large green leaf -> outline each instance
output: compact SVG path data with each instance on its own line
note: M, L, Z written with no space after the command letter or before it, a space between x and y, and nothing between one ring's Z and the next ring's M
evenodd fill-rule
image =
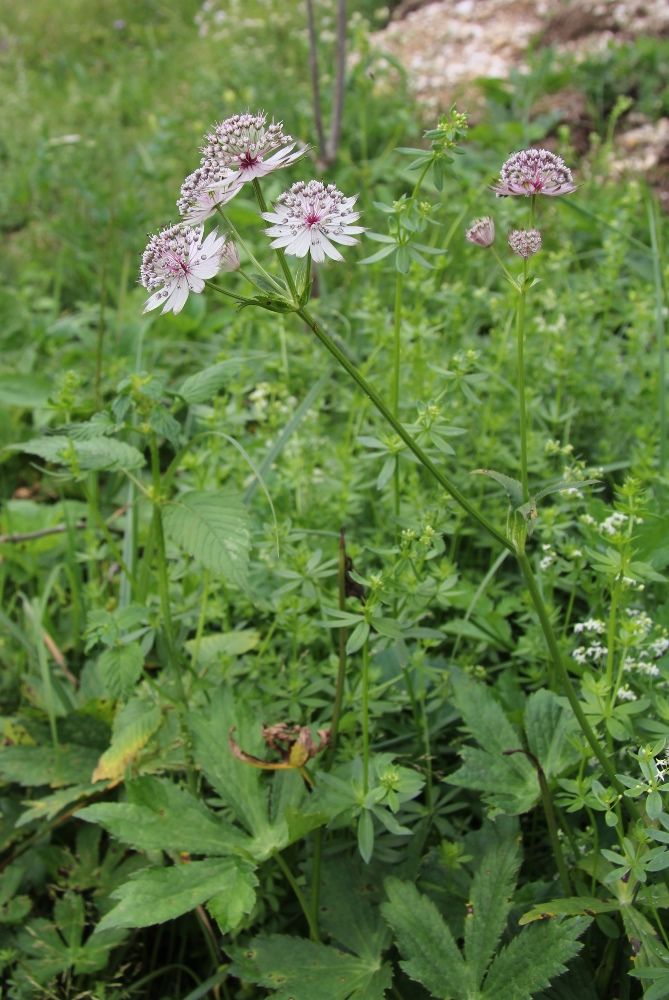
M164 868L144 869L112 893L112 897L120 901L103 919L95 931L127 927L143 927L164 922L182 915L220 894L239 892L240 876L244 879L247 886L257 884L253 868L249 863L236 858L222 858L214 860L194 861Z
M0 754L0 777L7 782L16 782L27 787L49 786L56 788L89 781L92 769L95 765L98 755L96 749L72 744L68 745L62 744L56 747L12 746L3 748Z
M381 959L370 961L322 944L286 935L272 935L256 937L246 948L232 949L233 963L230 971L243 981L274 990L273 1000L357 1000L383 1000L392 978L390 967L382 966Z
M478 989L505 928L520 862L520 854L514 838L506 838L485 854L473 880L465 921L464 944L464 953L471 990Z
M208 367L185 379L177 392L187 403L194 404L208 401L214 397L218 392L233 376L237 374L246 359L242 358L233 358Z
M382 906L383 914L393 930L403 959L400 964L409 977L421 983L434 996L438 998L466 997L469 991L469 979L463 958L447 925L434 903L426 896L420 893L414 884L391 878L384 883L389 901Z
M546 689L541 689L530 695L526 705L524 721L529 748L538 760L547 778L551 779L560 775L570 766L580 759L579 738L580 731L570 707L562 702L554 693Z
M462 716L467 728L483 749L467 746L461 751L462 766L446 780L452 785L481 791L492 807L511 815L520 814L531 809L539 799L539 785L534 766L524 753L507 753L523 747L522 739L508 720L503 710L486 685L472 680L460 672L455 672L453 678L455 704Z
M566 919L539 925L535 924L521 932L496 958L484 982L483 997L487 1000L529 1000L565 971L567 964L583 948L579 938L590 923L590 919L578 918Z
M12 450L21 451L36 455L45 460L67 466L77 465L83 471L113 471L125 469L129 470L138 468L144 465L144 457L138 449L126 443L105 436L101 436L87 440L77 440L61 435L37 438L12 446Z
M189 655L193 657L197 651L197 660L199 664L207 665L222 657L239 656L257 647L260 641L260 636L258 632L250 629L242 629L232 632L215 633L203 636L199 641L195 639L189 640L184 644Z
M140 645L137 641L110 648L102 652L98 660L98 667L105 684L110 694L114 697L120 698L127 697L132 691L142 672L144 664L144 656Z
M87 821L100 824L113 836L137 850L150 851L155 850L180 851L198 854L227 855L248 849L251 840L230 824L220 819L198 800L169 780L145 777L127 784L128 802L94 804L79 811L76 816Z
M15 373L0 375L0 405L7 406L14 406L25 408L40 407L46 405L50 394L54 391L53 381L45 375L31 374Z
M224 577L226 582L244 586L246 582L250 538L248 526L248 513L240 497L231 491L216 493L192 491L184 494L166 506L164 513L165 533L170 540L182 547L203 566Z
M120 781L125 775L126 770L160 727L163 720L160 707L140 698L134 698L120 709L114 720L111 745L100 757L91 779L93 781L103 780Z
M337 943L361 956L372 960L379 957L389 944L389 930L380 913L379 907L373 904L375 889L374 883L370 880L368 867L348 858L340 861L332 861L324 868L319 911L321 925Z

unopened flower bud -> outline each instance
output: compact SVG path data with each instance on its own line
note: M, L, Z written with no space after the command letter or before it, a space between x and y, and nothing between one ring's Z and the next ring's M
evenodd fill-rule
M508 237L508 243L513 252L524 258L529 258L538 252L542 246L542 240L541 233L535 229L529 230L513 230Z
M494 221L489 217L485 217L474 220L466 232L465 236L468 241L482 247L489 247L493 244L495 237L495 230Z

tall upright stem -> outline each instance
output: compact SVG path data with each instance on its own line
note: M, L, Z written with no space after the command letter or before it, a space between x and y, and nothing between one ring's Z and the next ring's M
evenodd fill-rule
M667 465L667 451L669 444L667 437L666 376L665 326L664 313L664 295L661 256L661 249L659 243L657 222L654 203L649 196L648 205L648 215L652 252L655 299L655 318L658 358L658 377L659 387L658 396L659 438L659 470L660 476L665 476Z
M398 418L399 414L400 379L402 303L403 277L401 273L397 272L395 278L395 289L393 327L393 364L391 390L391 407L394 418ZM396 454L393 477L394 508L395 518L399 519L400 509L400 493L399 456Z
M362 676L361 680L362 688L361 710L362 714L362 750L363 772L363 791L366 796L369 788L369 640L366 639L362 648Z
M519 417L521 480L524 504L529 500L529 491L527 457L527 420L525 386L524 353L525 327L527 284L527 261L524 259L522 285L518 293L516 316L517 360L517 378Z
M450 479L436 466L411 434L404 428L381 398L358 369L304 307L296 311L325 347L354 380L397 434L433 477L472 518L503 546L510 551L515 551L511 542L499 531L488 520L464 495Z

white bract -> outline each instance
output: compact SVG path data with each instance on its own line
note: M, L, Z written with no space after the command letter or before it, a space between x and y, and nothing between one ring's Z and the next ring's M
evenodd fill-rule
M213 278L220 270L236 270L239 266L239 259L235 245L213 230L203 241L203 229L177 225L168 228L152 236L143 254L140 272L140 283L149 291L156 289L146 302L143 312L152 310L162 305L162 313L171 311L177 314L182 310L190 292L200 293L204 288L206 279Z
M303 257L310 253L314 262L323 262L326 256L339 261L344 259L333 243L351 245L357 243L356 235L364 232L364 228L353 224L359 219L360 213L353 210L357 196L345 197L333 184L327 185L313 179L308 183L298 182L280 196L274 207L274 211L263 213L263 218L272 224L265 232L273 238L272 247L286 250L286 254Z

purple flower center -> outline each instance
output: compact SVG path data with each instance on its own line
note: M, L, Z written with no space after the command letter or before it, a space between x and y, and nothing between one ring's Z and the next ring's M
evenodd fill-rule
M259 157L250 153L251 152L246 151L243 155L240 156L239 162L242 169L248 169L254 167L258 161Z
M314 211L310 211L305 217L305 224L310 227L310 228L319 224L321 220L319 215Z

